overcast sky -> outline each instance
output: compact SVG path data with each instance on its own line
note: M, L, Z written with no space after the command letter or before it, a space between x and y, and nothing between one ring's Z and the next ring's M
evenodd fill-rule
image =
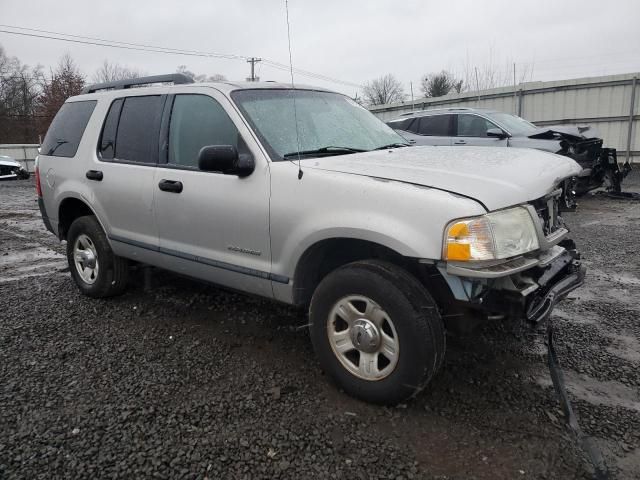
M548 80L640 71L640 0L522 1L342 0L289 0L294 67L318 73L358 85L386 73L392 73L404 84L407 94L412 80L417 97L420 77L426 73L447 69L463 75L466 66L484 67L491 61L497 70L510 71L516 61L518 76L528 68L527 79ZM148 45L261 57L288 64L287 32L284 0L192 0L181 2L161 0L58 1L0 0L0 23L4 24ZM31 65L53 66L64 52L71 54L88 80L105 59L153 74L170 73L183 64L196 73L221 74L234 81L248 77L249 65L243 60L189 57L76 44L0 33L0 43L8 53ZM295 82L320 85L353 95L357 88L296 75ZM288 73L262 63L257 68L262 80L289 80Z

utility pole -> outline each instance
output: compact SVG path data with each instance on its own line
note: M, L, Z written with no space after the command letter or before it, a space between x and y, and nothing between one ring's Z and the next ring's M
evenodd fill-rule
M410 81L411 100L411 106L412 112L414 109L414 99L413 88L412 81Z
M259 81L259 77L255 77L255 64L261 61L261 58L252 57L248 59L247 58L247 63L251 63L251 76L246 80L249 81Z
M477 101L477 106L479 106L480 102L480 93L478 76L478 72L477 67L474 67L475 70L476 86L478 94Z
M514 114L517 115L517 95L516 74L516 64L514 61L513 66L513 79L514 99Z

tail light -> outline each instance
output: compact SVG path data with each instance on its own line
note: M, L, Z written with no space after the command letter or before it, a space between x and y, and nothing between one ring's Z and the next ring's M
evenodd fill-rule
M39 169L37 165L35 168L35 172L36 190L37 194L40 198L43 196L42 191L40 178Z

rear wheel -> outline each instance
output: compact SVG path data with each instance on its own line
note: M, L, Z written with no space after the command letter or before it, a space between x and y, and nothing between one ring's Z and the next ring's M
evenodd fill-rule
M310 311L312 343L323 368L347 393L371 402L393 404L415 395L429 383L443 362L445 347L444 329L436 304L421 284L406 271L390 263L377 261L364 261L350 264L336 270L323 279L313 295Z
M99 298L117 295L123 292L126 287L128 276L128 264L127 260L117 256L112 251L105 234L96 218L92 216L83 216L78 218L72 223L67 236L67 257L72 277L82 293L89 296Z

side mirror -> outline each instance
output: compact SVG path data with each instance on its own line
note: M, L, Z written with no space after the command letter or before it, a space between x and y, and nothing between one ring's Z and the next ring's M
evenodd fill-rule
M491 128L486 131L486 136L495 138L504 139L509 137L509 135L501 129L499 128Z
M247 176L253 172L255 165L251 154L239 154L235 146L229 145L214 145L202 147L198 155L198 168L203 171L219 172L224 174L235 175L242 177Z

